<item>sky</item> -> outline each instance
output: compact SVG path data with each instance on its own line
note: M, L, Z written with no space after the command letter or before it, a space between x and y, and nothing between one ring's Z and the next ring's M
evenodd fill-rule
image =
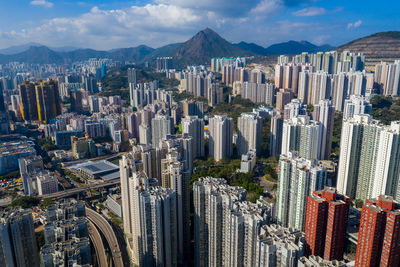
M231 42L253 42L264 47L280 42L305 40L319 45L326 44L337 46L358 38L381 31L400 30L400 1L394 0L373 1L369 0L212 0L155 0L151 1L93 0L1 0L0 15L0 48L34 42L53 47L70 46L103 50L126 47L132 47L143 44L156 48L167 44L185 41L202 29L209 27Z

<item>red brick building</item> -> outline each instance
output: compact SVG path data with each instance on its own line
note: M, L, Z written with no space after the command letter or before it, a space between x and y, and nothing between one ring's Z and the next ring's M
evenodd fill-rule
M327 187L323 190L314 192L309 198L308 196L307 205L305 229L306 239L306 254L320 256L327 260L343 260L343 254L350 200L348 197L338 194L337 193L335 188Z
M367 200L362 209L356 256L355 267L390 266L400 266L400 204L393 201L393 197L381 195L378 200L374 199Z

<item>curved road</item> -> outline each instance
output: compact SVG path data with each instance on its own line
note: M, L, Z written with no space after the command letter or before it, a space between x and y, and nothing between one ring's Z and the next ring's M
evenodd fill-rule
M111 251L114 264L115 267L124 267L123 262L119 245L117 239L113 230L111 226L107 221L106 219L96 212L91 209L86 207L86 215L89 220L93 222L103 234L105 237L109 245Z
M97 229L95 225L89 220L88 219L88 224L89 238L91 239L95 249L98 262L99 266L102 267L106 267L108 266L107 262L107 258L105 252L104 246L100 234Z

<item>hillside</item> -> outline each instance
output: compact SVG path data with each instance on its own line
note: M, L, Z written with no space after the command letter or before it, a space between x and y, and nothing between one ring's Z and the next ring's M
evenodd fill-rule
M194 36L190 39L179 46L176 51L172 55L179 65L184 66L188 64L209 64L211 58L216 57L246 56L254 55L254 53L247 51L243 50L229 42L224 39L211 29L207 28L199 32Z
M195 35L187 41L183 43L176 43L163 46L155 49L148 46L142 45L135 47L115 49L108 51L101 51L90 49L76 49L70 52L71 47L64 47L52 49L39 44L31 43L24 45L16 46L0 50L5 53L0 55L0 64L16 61L29 63L50 64L60 64L86 60L90 58L108 58L122 62L127 61L139 64L146 62L153 62L157 57L172 56L176 68L182 68L189 64L209 64L211 58L216 57L255 56L262 56L258 58L272 55L289 54L297 54L303 52L308 52L327 51L332 49L330 45L318 46L311 43L304 41L299 42L291 41L284 43L275 44L267 48L265 48L254 43L241 42L236 44L232 44L210 29L206 28Z
M253 53L260 55L267 56L269 53L267 49L254 43L250 43L244 42L242 40L242 42L235 44L234 45L243 50L252 52Z
M348 50L352 52L364 53L366 57L366 65L370 68L381 61L386 61L391 62L395 60L400 58L400 31L390 31L388 32L384 32L376 33L372 35L358 39L352 41L348 43L337 48L338 51Z
M265 49L270 54L280 55L283 54L300 54L303 52L307 52L312 53L329 51L334 49L334 47L327 45L318 46L306 41L299 41L301 42L291 40L291 41L275 44L274 44Z

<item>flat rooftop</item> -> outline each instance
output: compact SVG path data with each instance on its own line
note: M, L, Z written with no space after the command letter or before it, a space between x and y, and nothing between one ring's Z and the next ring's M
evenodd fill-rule
M102 161L98 161L92 162L94 161L89 161L72 166L71 168L77 169L85 172L90 174L94 176L96 175L100 175L104 173L107 173L115 171L119 171L119 166L116 165L110 162L105 160L100 160Z

